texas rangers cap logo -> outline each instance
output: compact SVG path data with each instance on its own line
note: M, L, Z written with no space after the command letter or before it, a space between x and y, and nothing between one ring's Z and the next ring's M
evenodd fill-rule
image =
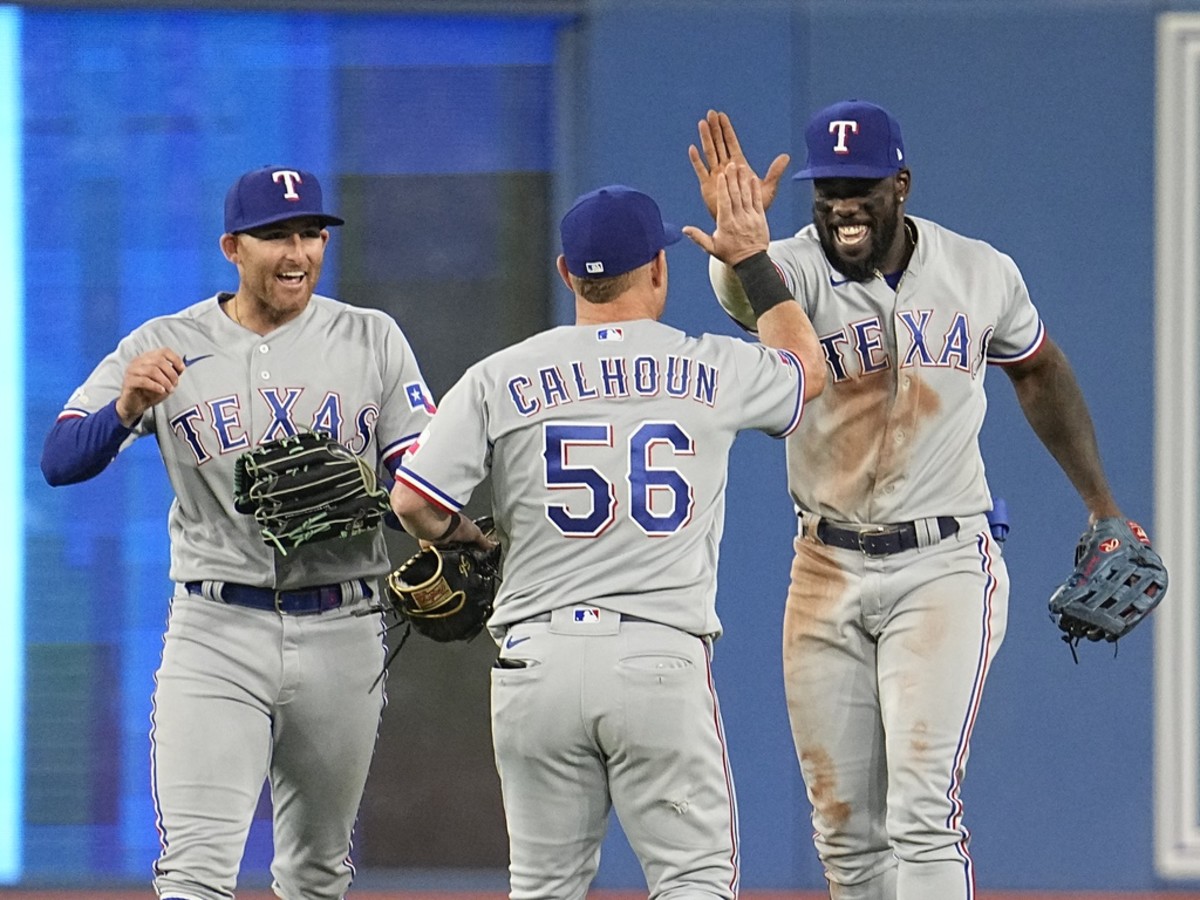
M830 134L836 134L837 138L833 150L834 154L845 155L850 153L850 149L847 143L847 133L857 134L860 126L856 120L834 120L829 123L828 129Z
M300 173L293 170L282 169L274 172L270 175L273 181L284 186L283 199L291 201L300 201L300 196L296 189L296 185L302 183L303 179Z

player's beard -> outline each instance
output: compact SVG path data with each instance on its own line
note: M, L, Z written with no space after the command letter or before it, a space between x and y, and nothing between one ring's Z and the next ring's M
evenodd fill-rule
M848 279L857 282L866 282L872 280L883 265L901 222L901 217L898 207L893 206L884 217L870 223L870 251L866 257L858 260L850 260L842 255L833 236L829 225L824 219L816 218L815 222L821 246L829 262Z

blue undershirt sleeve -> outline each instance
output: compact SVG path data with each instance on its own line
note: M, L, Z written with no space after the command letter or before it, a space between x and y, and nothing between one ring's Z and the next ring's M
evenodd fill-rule
M40 467L46 480L53 487L81 482L96 476L107 467L116 456L122 444L132 432L121 423L116 413L115 400L89 416L63 418L56 421L45 438Z

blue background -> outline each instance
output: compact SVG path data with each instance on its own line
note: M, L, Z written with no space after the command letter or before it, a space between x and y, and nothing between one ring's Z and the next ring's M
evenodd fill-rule
M708 224L685 152L707 107L729 111L752 162L762 171L775 153L799 150L806 115L827 102L856 96L882 103L902 121L914 184L908 211L992 243L1016 259L1053 337L1070 356L1091 406L1110 479L1126 514L1152 527L1155 24L1158 13L1198 4L1121 0L813 0L596 0L570 5L580 15L545 19L518 15L470 25L430 18L26 12L24 30L27 331L27 636L31 667L62 666L62 680L30 689L28 775L25 864L30 874L98 872L141 879L156 846L145 788L147 675L157 661L165 609L165 501L158 457L148 445L90 484L54 493L36 471L42 435L65 397L121 335L143 319L230 286L231 271L216 251L221 195L235 173L282 155L318 172L361 172L386 159L389 172L545 170L552 176L554 222L576 194L606 182L626 182L655 194L669 221ZM992 672L973 742L964 795L980 886L985 888L1144 889L1162 885L1153 868L1153 633L1144 627L1112 654L1089 645L1076 666L1046 616L1045 598L1066 573L1087 512L1021 417L1006 377L992 371L983 447L993 493L1006 499L1013 524L1005 553L1013 580L1008 635ZM745 887L818 888L823 883L810 841L808 810L786 726L778 650L794 522L785 492L782 447L753 434L734 446L719 607L728 631L717 647L717 674L740 799ZM494 94L432 114L401 97L382 96L374 129L338 134L331 69L406 55L555 66L554 115L530 119L524 149L495 156L485 127ZM710 296L703 253L686 242L672 249L668 322L690 331L735 332ZM89 755L51 753L65 735L50 711L71 702L118 712L71 724ZM770 212L775 235L807 223L808 188L788 182ZM618 833L607 844L600 884L638 887L642 876ZM565 317L568 299L556 288L555 317ZM336 294L336 257L322 287ZM38 810L72 810L44 823ZM116 734L86 727L116 720Z

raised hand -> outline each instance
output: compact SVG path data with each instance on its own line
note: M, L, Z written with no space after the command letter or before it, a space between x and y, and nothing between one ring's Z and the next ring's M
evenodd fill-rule
M698 125L701 149L692 144L687 151L699 183L702 196L711 215L716 219L718 197L717 176L730 163L749 167L728 114L710 109ZM784 152L773 160L761 182L760 188L764 210L770 207L778 190L778 184L790 161L790 156ZM751 173L757 175L751 167Z
M729 162L723 168L715 170L712 177L715 208L716 229L711 235L694 226L685 226L682 230L694 243L726 264L731 266L761 251L767 250L770 239L760 180L747 165Z
M116 411L119 418L127 427L136 422L147 409L163 400L174 391L185 368L184 362L176 352L168 348L158 348L142 354L132 360L125 371L121 392L116 405Z

